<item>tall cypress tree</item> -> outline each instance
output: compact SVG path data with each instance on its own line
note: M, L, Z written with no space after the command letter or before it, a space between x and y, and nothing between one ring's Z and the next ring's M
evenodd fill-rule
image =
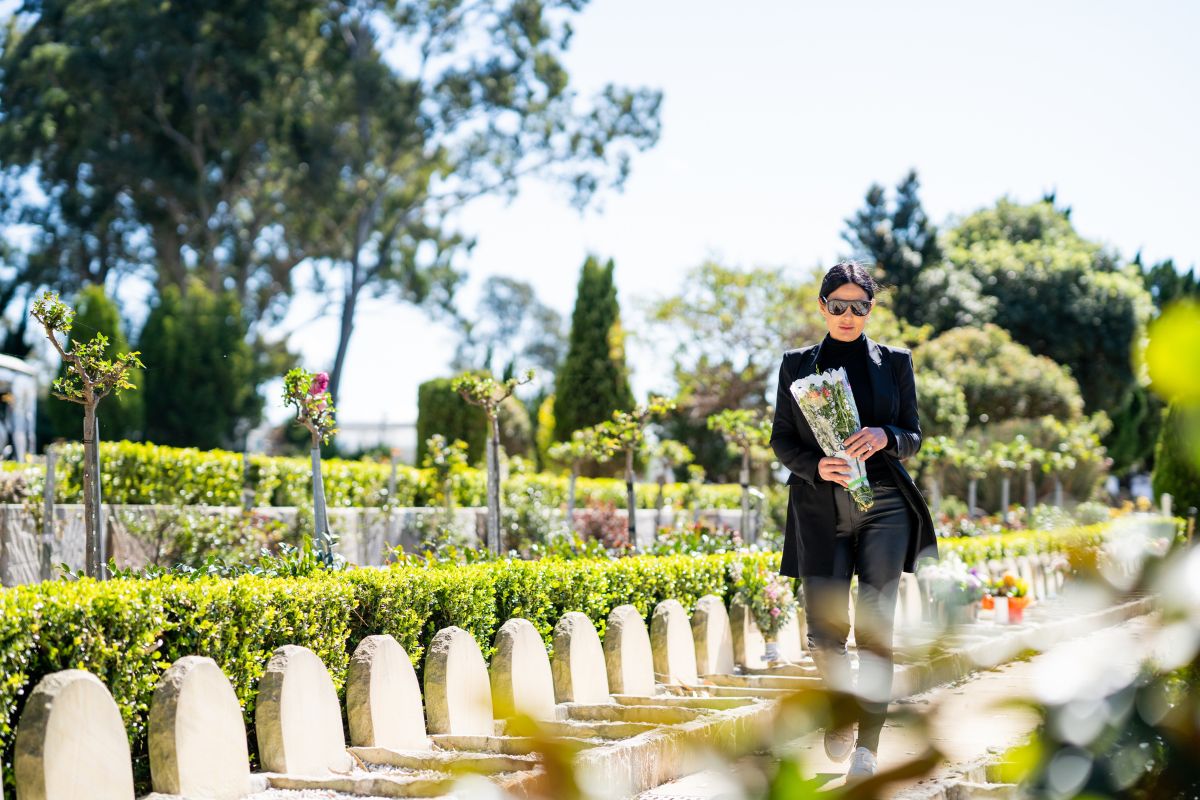
M195 280L184 294L172 286L165 287L150 312L139 341L143 361L148 365L145 383L145 402L148 409L145 431L148 440L158 444L199 447L203 449L240 447L240 439L260 418L264 401L257 391L258 376L251 347L247 340L248 326L236 297L227 291L217 295Z
M614 264L610 258L603 266L593 255L584 261L578 285L566 357L556 376L554 415L556 441L566 441L574 431L609 419L615 410L631 410L634 404L625 362L624 339L615 284L613 280Z
M110 359L131 349L121 328L120 314L115 303L108 297L101 285L90 285L81 290L75 298L76 315L67 341L71 342L77 335L83 341L90 341L97 332L107 337L108 341L103 357ZM101 434L105 440L137 439L143 427L143 400L141 391L124 391L119 395L112 395L99 411ZM82 424L82 413L80 405L52 397L47 398L47 412L55 436L75 440L79 438ZM141 369L130 369L129 380L141 390L145 376ZM62 377L66 371L66 365L62 365L57 376Z

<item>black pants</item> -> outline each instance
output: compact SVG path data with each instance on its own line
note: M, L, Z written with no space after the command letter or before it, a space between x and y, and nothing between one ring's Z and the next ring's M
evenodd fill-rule
M897 590L911 533L908 505L899 489L891 484L873 484L875 503L866 511L860 511L845 491L836 490L838 527L832 576L805 576L803 583L809 647L818 670L829 687L847 692L851 689L851 669L846 647L849 634L849 593L852 574L859 575L854 631L859 657L858 692L862 706L859 722L858 745L877 753L880 733L886 717L893 681L893 631Z

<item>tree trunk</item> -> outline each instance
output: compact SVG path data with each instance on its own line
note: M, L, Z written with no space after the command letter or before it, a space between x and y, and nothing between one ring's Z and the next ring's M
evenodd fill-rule
M1033 508L1036 504L1036 495L1034 483L1032 475L1032 469L1028 469L1025 476L1026 484L1026 509L1027 515L1032 513Z
M942 501L941 492L941 481L940 476L931 472L927 480L931 501L931 513L936 518L940 511Z
M575 522L574 517L576 502L576 487L579 470L579 466L578 462L573 462L570 473L567 500L567 521L568 529L573 535L575 532Z
M750 452L748 448L744 448L739 476L742 492L740 531L743 543L748 544L752 543L754 536L749 527L750 523Z
M94 405L85 405L83 438L84 448L84 476L83 485L85 528L85 538L84 567L86 576L102 579L100 563L98 512L96 500L96 488L99 478L96 469L98 444L96 440L98 425Z
M978 479L971 477L968 483L968 517L974 519L977 515L976 505L977 497Z
M329 531L325 498L323 488L323 482L320 447L318 442L314 442L311 453L313 481L314 525L319 552L326 564L332 564L332 543Z
M1056 474L1054 477L1054 485L1055 507L1062 508L1064 504L1063 491L1063 483L1060 476Z
M1001 483L1001 509L1002 521L1004 525L1008 525L1010 520L1009 506L1010 506L1010 488L1011 481L1010 477L1007 473L1002 476Z
M354 327L354 318L359 288L356 284L357 278L357 266L353 266L351 276L351 285L344 296L339 328L338 343L334 363L329 375L329 382L328 389L332 403L336 407L338 402L340 387L340 383Z
M634 477L634 450L630 447L626 452L625 478L627 491L627 527L630 546L637 546L636 529L636 499Z
M490 433L487 450L487 535L491 551L497 555L501 552L502 544L500 538L500 511L499 434L498 409L489 415Z
M663 469L658 478L658 489L655 504L656 515L654 528L656 537L662 526L662 513L664 505L664 499L666 476L666 469Z
M57 449L51 444L45 448L46 466L46 472L43 493L43 512L41 574L42 580L49 580L53 579L52 546L54 538L55 524L55 494Z

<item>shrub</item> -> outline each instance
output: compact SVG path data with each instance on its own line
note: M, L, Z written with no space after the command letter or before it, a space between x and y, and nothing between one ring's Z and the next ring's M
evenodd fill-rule
M425 443L433 434L443 434L449 441L462 440L468 444L468 456L470 463L476 463L483 458L487 432L487 421L482 409L469 404L452 388L453 378L439 378L422 383L418 388L417 440L418 444L417 463L421 463L425 455Z
M234 578L163 576L151 579L121 578L102 583L90 580L49 582L0 590L0 734L7 776L11 776L13 734L25 701L35 684L46 674L71 667L95 672L113 693L128 729L140 790L148 790L147 718L154 687L165 668L184 655L203 654L212 657L228 676L241 703L255 760L253 722L258 681L274 649L287 643L309 647L326 663L340 692L344 684L350 654L364 636L388 632L403 645L420 675L426 648L437 630L453 624L472 632L489 658L498 625L515 615L526 618L539 630L549 648L553 626L567 610L587 613L603 637L607 615L615 606L632 603L647 620L658 602L673 597L689 609L706 593L728 599L735 590L728 567L735 559L751 570L778 567L777 553L743 552L704 556L507 560L444 567L410 561L386 569L306 570L291 578L244 575ZM968 564L998 556L1099 546L1107 525L1067 530L942 540L942 554L955 552ZM282 564L285 573L301 562Z
M1172 404L1166 413L1155 452L1155 465L1152 478L1152 486L1156 499L1165 493L1172 494L1175 508L1185 511L1190 507L1200 507L1200 409L1186 407L1179 404Z

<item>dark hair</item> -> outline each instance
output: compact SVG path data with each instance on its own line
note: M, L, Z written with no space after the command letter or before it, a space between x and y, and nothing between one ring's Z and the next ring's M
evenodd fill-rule
M856 284L866 292L869 299L873 299L879 286L865 267L859 261L849 260L840 262L829 269L823 278L820 288L820 298L827 298L831 292L848 283Z

